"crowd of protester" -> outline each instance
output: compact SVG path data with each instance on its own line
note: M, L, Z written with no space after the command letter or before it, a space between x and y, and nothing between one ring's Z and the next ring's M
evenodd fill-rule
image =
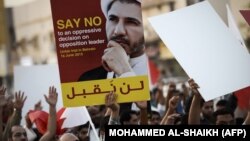
M105 105L87 106L88 111L97 131L100 140L104 140L105 136L105 126L108 125L198 125L246 125L250 124L250 101L249 103L249 107L240 111L237 103L237 99L233 93L224 98L219 99L218 101L212 100L205 102L198 90L199 87L192 78L186 82L180 83L181 87L177 89L176 83L172 82L164 83L160 80L151 92L151 97L150 101L146 101L134 102L131 107L131 110L122 110L117 102L118 95L112 91L106 95L105 101ZM47 122L47 126L44 132L38 129L31 118L30 113L36 111L43 111L41 103L42 102L34 103L35 108L28 112L24 118L26 122L25 125L21 125L22 115L22 109L25 104L27 97L24 92L19 91L15 92L14 96L7 96L5 87L1 85L0 92L0 140L3 141L66 141L90 141L95 140L91 133L90 122L71 128L69 128L58 131L57 113L56 108L58 96L61 96L57 92L56 88L52 86L48 88L48 94L43 96L49 106ZM167 86L167 90L163 88Z

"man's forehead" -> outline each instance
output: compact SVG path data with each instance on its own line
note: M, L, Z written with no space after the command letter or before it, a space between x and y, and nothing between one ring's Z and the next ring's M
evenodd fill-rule
M208 102L204 102L204 105L213 105L213 101L206 101Z
M141 6L133 3L122 3L118 1L116 3L115 1L111 7L108 12L108 16L113 15L120 17L127 18L134 18L141 21L142 17L141 8Z
M13 133L16 132L20 132L24 131L25 133L25 129L23 127L19 126L13 126L11 129L11 130Z
M89 127L84 127L79 130L81 131L88 131Z

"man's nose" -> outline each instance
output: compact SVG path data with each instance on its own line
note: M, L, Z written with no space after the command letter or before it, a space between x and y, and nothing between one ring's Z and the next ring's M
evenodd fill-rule
M126 33L125 26L123 22L121 21L119 21L116 26L115 29L114 34L117 35L125 35Z
M26 134L22 134L21 137L21 139L26 139L27 137L27 135Z

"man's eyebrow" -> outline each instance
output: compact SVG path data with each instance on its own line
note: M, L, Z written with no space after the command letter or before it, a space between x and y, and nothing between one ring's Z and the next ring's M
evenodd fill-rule
M140 23L142 22L138 19L133 17L125 17L126 20L130 20L139 22ZM120 17L114 14L110 14L110 15L107 16L110 17L114 17L118 18Z
M111 14L107 16L110 17L119 17L113 14Z
M131 17L126 17L127 20L135 21L139 23L141 23L141 21L135 18Z
M125 20L132 21L136 22L138 25L142 23L141 20L136 19L138 18L130 17L125 17ZM120 17L114 14L110 14L109 16L108 14L108 18L118 18Z

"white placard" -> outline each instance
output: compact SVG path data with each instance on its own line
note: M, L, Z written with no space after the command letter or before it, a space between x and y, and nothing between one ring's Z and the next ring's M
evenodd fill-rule
M62 118L60 119L65 118L64 122L63 123L62 128L70 128L85 124L89 121L91 120L90 116L85 106L81 106L83 107L66 108L61 117Z
M6 53L4 49L3 45L0 45L0 76L4 77L5 75L6 77L7 71L7 58Z
M90 132L91 140L98 141L99 139L97 132L95 129L95 127L92 121L88 111L86 107L84 106L80 107L68 108L66 108L64 112L61 117L62 118L60 119L65 118L64 122L62 126L62 128L72 128L81 125L86 124L89 120L89 123L91 127L93 130L90 130L93 132Z
M229 29L235 36L240 42L245 50L248 52L248 50L246 46L243 38L242 37L239 29L236 22L231 10L229 7L228 3L226 6L227 10L228 25Z
M62 100L60 82L58 66L57 64L53 65L49 65L31 66L15 66L14 71L14 90L16 91L20 91L18 90L24 91L26 96L27 96L27 99L23 108L22 115L23 117L29 110L33 110L34 108L34 104L38 102L40 99L42 102L43 110L47 112L48 112L49 105L46 102L44 98L44 94L48 94L49 87L53 85L54 86L56 87L58 94L58 98L57 107L58 111L62 106ZM22 118L22 124L24 120L24 119L25 118Z
M161 15L149 18L151 24L162 40L170 50L189 76L197 82L201 88L199 90L205 100L207 101L223 95L227 94L245 87L250 86L250 58L248 52L242 47L240 43L229 30L212 7L207 1L205 1L182 9Z

